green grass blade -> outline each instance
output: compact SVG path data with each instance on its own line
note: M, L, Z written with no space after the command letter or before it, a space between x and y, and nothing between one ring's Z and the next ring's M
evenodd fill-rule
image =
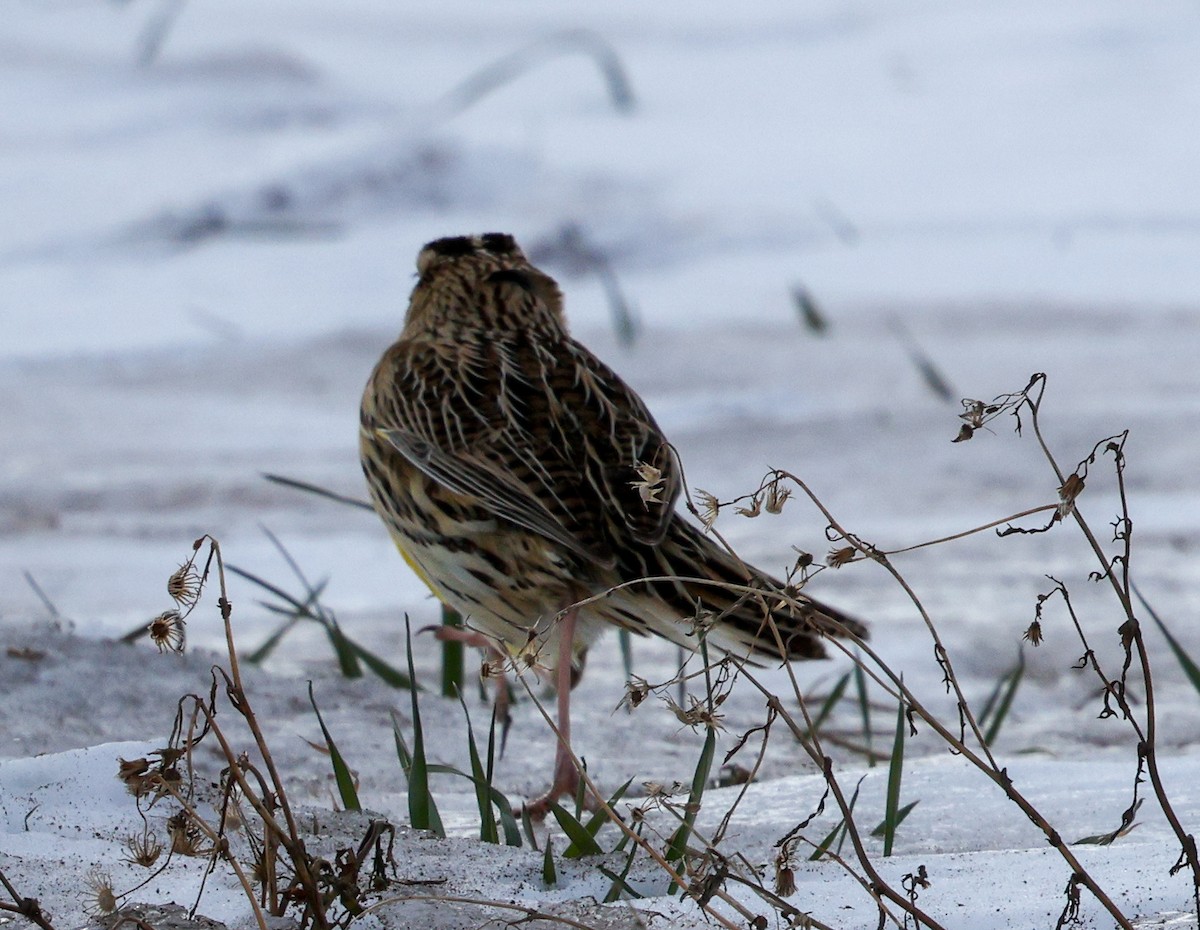
M1137 587L1131 583L1133 592L1159 629L1186 675L1195 690L1200 694L1200 668L1169 630L1164 622L1154 610Z
M331 614L326 614L327 621L324 628L334 650L342 675L347 678L360 678L363 674L357 655L352 643L345 637L336 621Z
M499 844L499 833L492 806L489 790L491 785L484 768L475 739L470 715L465 701L460 692L458 696L466 719L469 755L478 811L480 818L480 841L495 844Z
M546 887L553 887L557 884L558 878L556 868L553 857L551 838L547 837L543 858L542 877L543 882Z
M899 824L899 801L903 767L903 761L906 730L906 718L904 701L900 699L898 706L896 729L889 767L886 797L883 837L884 843L883 857L889 857L892 852L896 829Z
M315 699L313 684L310 680L308 686L309 697L324 737L331 760L335 778L342 804L345 810L361 810L361 805L358 798L353 776L340 753L332 736L323 720Z
M868 698L866 677L862 667L861 660L856 651L856 659L853 671L855 681L856 695L861 714L863 738L867 752L868 767L873 767L876 763L874 754L872 750L873 736L871 717L871 710Z
M627 859L622 871L619 875L603 866L597 867L600 872L613 882L602 903L613 903L621 899L622 892L632 899L640 899L645 897L629 885L627 881L628 874L634 860L632 853Z
M919 800L908 803L898 809L894 826L898 828L903 822L908 815L919 803ZM881 837L885 835L887 828L887 823L886 819L878 824L871 833L872 836Z
M408 800L410 823L413 828L429 830L444 838L445 833L436 804L431 793L428 779L429 769L425 753L424 737L419 710L418 692L413 688L410 692L413 727L413 745L411 755L411 763L408 775ZM415 677L413 659L410 622L406 614L405 620L408 670L410 679Z
M260 664L268 658L285 636L298 623L301 618L293 612L290 612L287 619L255 650L246 657L246 661L252 664Z
M313 587L308 581L299 565L276 535L268 528L260 522L259 527L284 559L303 586L311 599L315 600ZM323 589L327 581L320 583Z
M600 830L610 819L606 809L600 808L592 813L583 827L593 838L597 836ZM608 809L612 809L624 795L632 783L632 778L618 788L608 800L607 805ZM576 858L583 854L572 844L563 854L565 858ZM575 818L579 819L580 815L577 810Z
M709 780L716 747L716 727L710 722L706 727L706 733L704 745L694 773L683 822L673 835L664 856L668 862L674 862L682 859L697 816L701 807L703 795ZM709 671L710 667L707 644L702 637L699 645L705 673L707 699L709 712L713 712L713 692ZM668 890L668 894L673 894L675 887L673 882Z
M819 732L821 726L836 705L841 699L850 680L851 672L846 672L835 684L829 695L822 705L813 721L811 732L815 733Z
M291 606L296 614L320 622L321 618L314 613L309 602L301 601L281 588L250 572L231 563L226 563L225 568L233 574L246 580L272 594Z
M415 687L421 689L411 678L364 647L352 640L343 633L342 637L357 656L370 670L390 686L400 689L411 690Z
M412 755L404 739L399 720L393 711L391 716L395 748L407 784L410 775L412 764Z
M464 644L460 641L447 639L442 641L442 695L447 698L461 695L465 680L465 655ZM441 608L442 626L461 630L463 623L461 615L444 603Z
M513 808L507 798L492 786L496 745L497 709L493 703L489 731L487 754L486 777L492 796L493 801L499 809L501 825L505 835L505 844L509 846L518 847L522 846L520 834L516 821L512 813Z
M601 855L603 851L596 840L573 814L557 803L552 803L549 809L571 842L571 848L577 853L571 858L577 858L587 855Z
M708 726L703 750L694 773L683 823L675 832L665 856L668 862L679 861L683 856L687 842L699 810L705 788L707 784L715 752L716 740L716 729Z
M522 831L526 840L534 851L539 849L537 838L532 819L529 813L527 806L523 805L521 809L521 821Z
M844 832L846 827L846 822L844 818L835 825L817 845L812 854L808 857L810 861L817 861L829 850L840 833Z
M505 845L516 847L522 846L520 829L512 812L512 806L506 796L495 787L451 765L436 763L428 763L426 767L427 775L444 774L462 778L470 782L477 788L484 788L492 804L499 810L500 823L505 835ZM530 843L534 849L538 848L536 843Z
M981 714L980 726L984 726L984 742L989 746L994 743L1009 712L1017 691L1023 679L1025 668L1023 650L1019 650L1017 664L998 684L1002 689L995 704L995 711L986 725L983 723L984 718Z
M580 778L576 790L574 798L574 814L577 819L581 819L585 809L585 805L587 786L583 778ZM580 762L585 773L587 768L586 759L581 757Z

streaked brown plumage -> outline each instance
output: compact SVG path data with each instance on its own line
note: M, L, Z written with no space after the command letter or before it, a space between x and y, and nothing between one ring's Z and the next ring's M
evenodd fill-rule
M769 593L782 591L782 584L735 559L675 511L682 483L672 451L644 403L619 377L567 333L558 285L531 265L508 234L438 239L420 251L418 277L400 339L385 352L366 386L361 409L361 459L373 503L405 557L438 597L467 617L467 624L514 650L540 645L540 663L560 671L560 727L565 734L569 667L607 626L620 626L695 647L694 619L701 610L713 617L707 641L738 655L794 659L823 657L822 635L866 634L860 623L816 602L793 598L787 608ZM577 773L560 751L552 797L571 788ZM766 625L767 603L787 649L784 656ZM637 579L655 579L626 586L575 609L576 603ZM763 597L744 594L747 587L764 591Z

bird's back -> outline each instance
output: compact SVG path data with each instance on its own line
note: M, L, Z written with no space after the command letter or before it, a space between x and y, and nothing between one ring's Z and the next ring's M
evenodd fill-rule
M527 261L510 237L495 234L430 242L418 260L419 277L400 339L383 356L364 392L361 414L361 459L374 504L406 557L435 593L485 631L519 648L532 630L553 636L553 617L576 601L618 588L580 611L582 640L613 624L693 644L687 617L715 618L716 641L733 649L803 658L821 653L820 633L845 631L845 618L795 597L783 603L780 584L727 555L674 510L682 482L673 452L641 399L619 377L567 333L557 284ZM792 641L782 652L764 630L769 615Z

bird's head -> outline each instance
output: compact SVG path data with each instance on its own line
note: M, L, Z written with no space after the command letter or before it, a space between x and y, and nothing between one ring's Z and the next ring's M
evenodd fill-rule
M561 290L553 279L530 263L512 236L504 233L488 233L483 235L450 237L434 240L423 247L417 258L418 281L412 293L403 335L408 338L423 333L451 333L465 329L491 331L534 330L563 334L566 328Z

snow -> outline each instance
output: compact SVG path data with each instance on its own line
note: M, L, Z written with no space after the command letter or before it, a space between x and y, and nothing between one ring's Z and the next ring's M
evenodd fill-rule
M192 618L184 657L114 640L165 608L164 582L203 532L219 537L226 560L295 592L300 586L262 528L283 541L352 638L402 666L404 613L417 629L437 621L436 607L398 559L375 516L263 481L275 472L362 498L355 446L357 397L373 362L398 329L418 247L438 235L509 230L563 283L575 332L637 387L684 458L689 484L731 499L777 466L803 477L842 523L886 549L904 547L1056 500L1058 483L1028 433L1018 440L1005 420L955 446L959 409L929 392L909 353L927 355L958 395L988 399L1046 371L1045 436L1068 471L1101 439L1129 428L1127 481L1134 527L1134 579L1186 649L1200 656L1196 444L1191 426L1200 385L1200 189L1197 185L1200 25L1193 3L1019 2L656 4L418 3L225 0L185 5L153 64L136 64L152 3L11 4L0 39L0 643L0 868L21 894L39 898L59 929L89 925L87 880L99 868L120 892L145 878L121 845L143 823L115 768L162 745L181 694L206 693L224 641L211 599ZM307 697L307 679L369 806L397 824L399 878L442 881L436 893L568 913L589 926L701 926L696 906L668 897L663 873L641 865L630 880L650 897L602 908L609 884L592 861L559 861L560 883L543 887L541 853L481 845L471 786L448 775L433 780L449 839L408 831L405 785L391 747L391 713L411 727L408 696L372 679L341 679L323 633L311 623L290 634L263 669L246 667L247 687L292 792L327 849L360 840L365 820L334 811L332 779ZM901 796L920 802L898 832L895 857L874 860L892 884L924 864L932 880L919 902L948 927L1054 927L1070 871L1025 817L922 726L909 744ZM1040 537L978 536L894 558L935 619L969 697L981 703L1014 661L1048 573L1065 580L1097 656L1113 674L1121 661L1112 593L1086 580L1096 564L1084 541L1067 526ZM1059 605L1047 605L1044 646L1023 649L1028 672L996 748L1001 765L1069 841L1114 830L1132 797L1137 754L1127 725L1099 718L1095 680L1071 668L1083 650ZM596 648L574 697L576 746L606 792L632 778L630 805L646 801L645 782L690 782L703 741L655 698L627 716L622 663L612 637ZM1196 926L1174 836L1149 796L1128 836L1072 849L1138 926ZM873 645L936 712L954 720L920 616L883 570L863 563L817 576L809 591L871 621ZM780 728L722 843L771 876L775 842L816 808L824 782ZM1154 667L1163 777L1186 831L1200 821L1200 703L1158 632L1144 617ZM795 499L780 516L722 516L717 526L748 560L782 573L801 550L829 550L819 513ZM875 927L873 902L837 865L801 857L792 905L833 926ZM496 785L515 799L542 789L555 744L535 707L521 701ZM571 253L572 229L605 254L644 327L633 348L617 344L602 282ZM615 106L595 61L577 48L555 56L551 37L582 28L616 50L635 95L631 111ZM421 706L435 761L469 766L461 706L426 692ZM389 925L472 926L518 913L413 901L365 918ZM236 637L244 656L279 622L245 580L230 578ZM841 784L860 787L862 825L882 818L887 769L834 750ZM129 901L192 906L204 866L180 857ZM253 921L245 896L220 866L199 895L198 913L243 928ZM453 96L469 75L522 48L531 69L463 110ZM762 698L742 680L726 702L718 756L765 716ZM1078 503L1105 543L1117 502L1110 466L1101 460ZM674 647L635 642L634 671L657 682L672 676ZM789 292L798 284L814 296L831 327L821 338L801 328ZM821 695L850 666L844 658L795 668L803 689ZM713 831L739 789L707 791L699 829ZM433 681L437 646L416 637L418 675ZM875 740L886 751L895 708L881 707ZM830 805L805 834L819 840L838 820ZM24 578L27 571L61 615L54 618ZM1085 891L1083 918L1109 925ZM847 706L833 720L853 732L856 711ZM728 888L758 913L766 906L733 884ZM786 674L770 669L770 687L787 692ZM477 733L488 710L471 695Z

